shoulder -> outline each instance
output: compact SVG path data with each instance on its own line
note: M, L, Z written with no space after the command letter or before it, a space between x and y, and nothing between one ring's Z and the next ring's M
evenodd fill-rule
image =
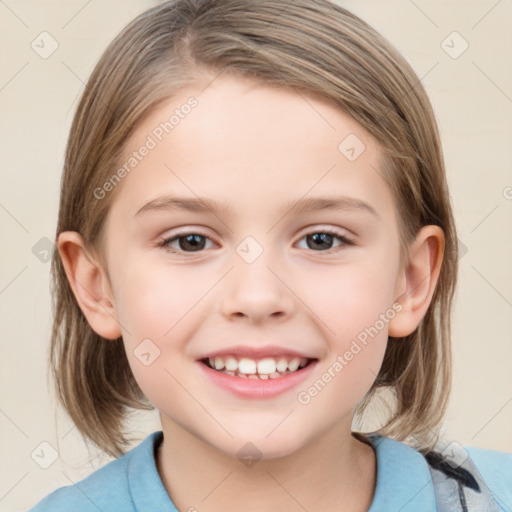
M472 447L465 447L466 451L499 505L504 510L512 510L512 452L503 452Z
M27 512L67 512L71 509L75 512L97 512L101 510L130 512L135 510L131 494L131 478L140 471L144 469L143 461L153 461L153 446L161 432L155 432L148 436L138 445L119 458L108 463L85 478L73 484L59 488L41 500ZM134 464L135 459L140 463Z
M430 512L439 508L440 504L452 512L466 510L486 510L490 512L512 511L512 454L462 446L458 442L442 443L444 448L438 446L431 452L424 455L407 444L393 439L372 434L366 437L374 446L377 457L377 482L374 498L370 512L382 512L391 510L391 506L404 512ZM471 508L464 508L466 502Z
M396 440L378 435L366 435L373 446L376 454L377 468L376 486L373 501L369 512L388 512L392 510L399 510L403 512L430 512L436 509L435 496L428 465L422 454L406 444Z
M58 488L35 505L29 512L62 512L70 510L77 512L96 512L100 510L112 510L112 504L122 504L124 510L129 511L133 510L128 500L129 492L126 477L126 458L125 456L110 462L82 480L66 486Z

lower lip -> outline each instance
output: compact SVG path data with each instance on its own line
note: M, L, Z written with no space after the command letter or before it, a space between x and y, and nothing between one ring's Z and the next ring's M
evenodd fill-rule
M273 379L257 379L232 376L213 369L199 361L198 363L209 379L215 384L241 397L258 399L271 398L287 391L297 386L310 376L318 361L314 360L298 371Z

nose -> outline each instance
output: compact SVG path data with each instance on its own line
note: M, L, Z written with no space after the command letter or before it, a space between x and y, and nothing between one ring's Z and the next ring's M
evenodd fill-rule
M296 305L293 294L282 271L276 270L275 265L275 260L271 261L266 257L265 252L255 261L250 264L235 255L238 260L234 259L234 268L226 277L227 281L223 290L222 304L221 308L224 316L232 320L242 318L251 323L257 324L272 319L282 321L294 314Z

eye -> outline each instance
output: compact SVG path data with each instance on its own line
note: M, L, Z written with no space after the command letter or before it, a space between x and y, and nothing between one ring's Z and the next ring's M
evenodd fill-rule
M164 239L158 245L167 249L171 252L179 253L182 252L198 252L204 249L207 241L211 241L208 237L199 233L184 233L175 235L175 236Z
M205 249L209 248L207 242L215 243L210 238L205 235L195 232L190 232L186 233L182 233L163 239L158 245L173 253L188 253L199 252ZM325 229L309 233L299 240L306 240L307 249L311 249L317 252L326 252L333 248L332 245L337 239L339 243L336 247L355 244L352 240L343 234L331 229Z
M326 252L332 248L333 241L337 240L341 242L338 246L347 245L352 245L355 243L343 234L331 229L326 229L324 230L312 232L303 237L301 240L306 240L307 248L317 251Z

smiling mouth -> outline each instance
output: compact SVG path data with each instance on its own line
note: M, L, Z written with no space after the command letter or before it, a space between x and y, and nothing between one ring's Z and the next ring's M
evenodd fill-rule
M306 358L287 358L283 357L279 358L271 358L269 357L257 360L246 358L238 358L229 356L227 357L205 358L200 360L201 363L218 372L235 377L264 380L280 378L293 373L298 373L318 359Z

